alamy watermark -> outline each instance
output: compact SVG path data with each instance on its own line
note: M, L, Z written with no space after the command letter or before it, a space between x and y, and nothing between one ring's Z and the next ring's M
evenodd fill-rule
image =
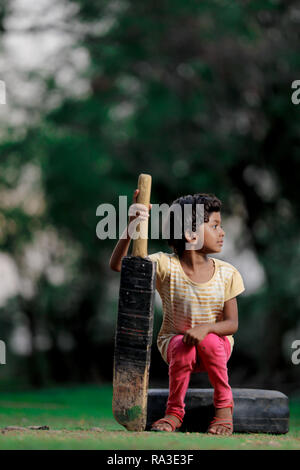
M6 345L4 341L0 340L0 365L2 365L6 364Z
M192 239L196 234L198 238L196 243L188 243L187 241L185 245L187 250L202 249L204 241L204 204L185 204L182 211L181 204L173 204L169 206L165 204L153 204L149 216L151 223L151 232L150 239L160 239L160 220L162 220L162 239L169 239L172 231L172 237L175 239L183 239L183 228L185 233L188 232ZM117 238L117 213L116 208L111 204L106 203L98 205L95 215L103 217L98 223L96 227L96 235L101 240ZM128 216L133 214L127 208L127 196L119 196L119 226L118 228L119 234L118 238L127 238L127 232ZM141 238L148 238L148 234L141 230L139 226L143 219L139 214L128 226L128 235L134 240ZM195 221L196 232L193 231L193 217Z
M300 363L300 340L294 340L291 346L292 349L295 350L292 354L291 359L292 363L295 365L299 365Z
M0 80L0 104L6 104L6 86L4 81L2 80Z
M300 102L300 80L294 80L291 85L291 88L295 90L292 94L291 96L291 100L294 105L298 105Z

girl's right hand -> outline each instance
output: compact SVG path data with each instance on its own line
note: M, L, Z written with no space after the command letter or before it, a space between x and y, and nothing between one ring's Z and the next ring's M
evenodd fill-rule
M132 200L133 204L129 207L129 222L136 219L138 217L142 218L140 219L142 220L146 220L149 216L149 211L152 207L152 206L151 202L149 205L149 209L148 209L146 205L138 203L137 202L137 197L139 193L139 189L136 189L133 194L133 198Z

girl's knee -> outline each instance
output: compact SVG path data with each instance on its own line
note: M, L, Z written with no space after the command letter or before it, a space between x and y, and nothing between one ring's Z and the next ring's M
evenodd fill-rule
M208 353L214 353L220 346L220 337L214 333L210 333L206 335L206 337L198 344L198 348L201 351Z
M168 353L169 364L177 364L183 366L189 365L189 364L193 365L196 361L196 350L195 346L189 346L182 342L182 338L183 340L183 335L177 335L172 341L169 346Z

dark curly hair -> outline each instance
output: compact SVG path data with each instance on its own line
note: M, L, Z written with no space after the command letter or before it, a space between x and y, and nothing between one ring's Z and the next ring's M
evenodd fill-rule
M191 227L192 231L196 232L199 226L204 222L208 222L212 212L220 212L222 203L214 194L200 193L192 195L188 195L180 197L172 202L169 213L169 217L168 221L170 230L170 235L167 241L168 245L173 248L174 252L180 257L181 257L185 249L186 240L185 235L185 227ZM196 204L204 204L204 213L202 218L196 218ZM184 208L185 205L190 205L192 219L186 215ZM179 215L173 212L172 207L174 205L178 205L182 207ZM175 229L178 223L181 231L179 238Z

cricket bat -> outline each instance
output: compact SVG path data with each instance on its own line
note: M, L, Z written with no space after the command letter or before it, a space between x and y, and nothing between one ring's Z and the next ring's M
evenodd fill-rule
M115 419L129 431L141 431L145 430L147 418L147 401L152 338L154 305L156 281L156 263L147 258L148 234L148 220L140 222L136 230L140 232L140 238L133 240L132 256L123 257L122 262L119 294L118 315L115 339L113 385L113 401L112 406ZM141 174L138 181L139 194L136 201L149 207L151 188L151 175Z

